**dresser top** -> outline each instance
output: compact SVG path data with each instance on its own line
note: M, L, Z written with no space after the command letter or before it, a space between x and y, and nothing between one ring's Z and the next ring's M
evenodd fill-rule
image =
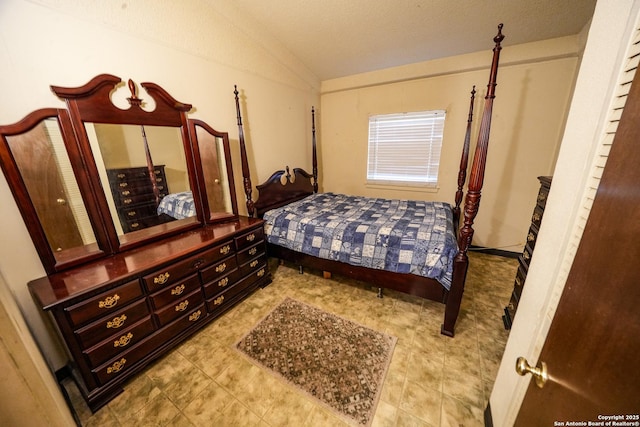
M264 220L253 218L241 217L232 222L204 226L155 242L62 272L39 278L29 282L28 287L36 302L45 310L78 297L85 297L102 292L110 285L116 286L136 276L146 274L166 264L171 263L194 254L195 252L212 247L237 235L263 224Z

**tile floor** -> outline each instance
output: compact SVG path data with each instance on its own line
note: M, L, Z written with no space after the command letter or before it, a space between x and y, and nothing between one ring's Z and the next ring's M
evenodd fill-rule
M346 426L335 415L294 389L252 364L231 346L288 295L399 338L372 426L482 426L484 412L508 335L501 318L504 306L508 303L518 263L513 259L471 252L471 267L454 339L439 334L444 305L386 290L384 299L376 299L376 291L363 284L335 277L331 280L323 279L318 272L307 271L301 276L295 266L282 266L272 259L273 283L255 293L152 365L125 385L125 391L93 415L70 380L63 381L82 426Z

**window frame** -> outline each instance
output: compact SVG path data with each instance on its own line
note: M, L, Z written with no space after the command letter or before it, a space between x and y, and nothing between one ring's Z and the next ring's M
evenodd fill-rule
M368 121L368 144L366 181L367 185L389 185L396 186L437 188L446 116L446 110L440 109L408 112L370 115ZM402 138L398 139L398 134L404 134ZM401 146L402 150L397 149Z

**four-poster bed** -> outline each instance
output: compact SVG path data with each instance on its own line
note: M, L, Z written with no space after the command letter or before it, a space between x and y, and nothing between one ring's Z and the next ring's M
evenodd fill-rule
M269 256L294 263L366 282L381 288L386 288L444 303L445 311L441 333L452 337L459 312L469 263L467 254L474 234L473 223L478 212L484 176L501 43L504 38L501 23L494 41L493 56L484 108L468 184L468 188L462 213L463 186L466 180L475 89L472 91L465 138L458 176L458 187L455 197L455 207L445 203L401 201L364 198L350 198L347 202L341 194L337 203L331 193L318 194L318 181L315 124L315 112L312 108L312 174L298 168L277 171L266 181L256 187L260 197L254 202L251 196L251 181L246 164L247 157L236 90L236 101L243 166L243 173L248 213L265 219L265 234L267 238ZM404 224L406 230L396 229L395 223L379 223L377 212L390 206L394 209L401 205L403 214L408 211L416 212L422 222ZM354 225L338 218L338 210L352 217L370 216L371 221ZM296 216L301 211L313 213L313 218L301 219ZM335 230L339 234L330 236L322 224ZM322 206L312 205L311 199L319 199ZM434 235L442 242L431 245ZM293 242L285 243L286 236L295 238ZM440 219L434 222L429 217L435 214ZM424 263L431 260L432 264L416 265L416 261ZM348 203L355 202L365 203L356 207ZM410 240L412 245L411 250L404 245ZM374 239L379 246L368 245ZM407 215L401 218L406 222Z

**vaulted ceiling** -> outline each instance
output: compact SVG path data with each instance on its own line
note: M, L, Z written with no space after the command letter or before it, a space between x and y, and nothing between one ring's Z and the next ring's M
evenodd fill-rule
M504 23L505 45L512 45L577 34L588 24L597 0L338 0L234 0L235 6L250 16L266 29L321 80L325 80L385 68L490 49L499 23Z

